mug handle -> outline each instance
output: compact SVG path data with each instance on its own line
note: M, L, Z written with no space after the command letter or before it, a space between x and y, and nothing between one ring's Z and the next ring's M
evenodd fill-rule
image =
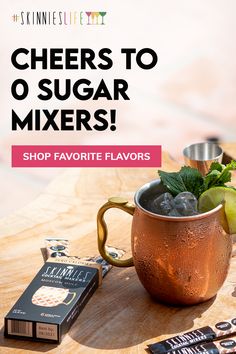
M66 303L66 298L65 301L62 302L63 304L68 305L73 301L76 295L76 292L68 292L67 298L69 295L72 295L70 300L67 302Z
M125 198L117 197L112 197L108 199L108 202L103 205L99 210L97 216L97 224L98 244L98 248L101 255L109 264L119 267L129 267L134 265L132 257L125 260L121 260L113 258L106 250L105 245L107 240L108 232L107 226L104 217L105 212L109 209L113 208L117 208L122 210L132 215L134 214L135 208L134 204L128 202Z

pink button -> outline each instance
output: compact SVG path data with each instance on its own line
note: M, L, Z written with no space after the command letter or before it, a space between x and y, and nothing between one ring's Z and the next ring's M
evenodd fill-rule
M59 145L14 145L12 148L12 167L161 167L161 146L157 145L120 145L116 146L112 145L71 145L67 146Z

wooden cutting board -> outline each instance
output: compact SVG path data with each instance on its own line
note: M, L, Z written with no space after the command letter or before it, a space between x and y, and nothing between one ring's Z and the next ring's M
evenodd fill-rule
M102 286L98 289L59 346L49 344L18 340L4 339L3 334L3 321L4 317L43 264L40 248L44 247L44 240L46 236L69 238L71 245L70 255L87 256L98 255L96 235L96 212L109 196L123 196L132 201L134 193L141 185L157 177L156 169L69 169L55 179L39 197L29 205L10 216L0 220L0 235L1 241L0 256L1 278L0 291L1 297L0 308L1 314L0 353L40 353L44 352L57 353L136 353L145 352L146 345L173 335L235 316L236 290L236 258L232 258L231 267L228 277L217 297L203 304L185 308L169 307L153 301L138 281L134 268L119 269L114 267L104 280ZM110 233L109 244L125 249L130 256L130 233L131 217L119 211L114 210L107 217ZM176 171L180 165L171 159L167 154L163 154L162 170ZM226 148L228 155L236 157L236 144L228 144ZM236 184L235 175L232 183Z

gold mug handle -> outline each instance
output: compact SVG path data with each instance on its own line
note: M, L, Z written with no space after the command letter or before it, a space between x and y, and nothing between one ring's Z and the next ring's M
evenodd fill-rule
M98 244L98 248L101 255L109 264L119 267L129 267L134 265L132 257L125 260L121 260L113 258L106 250L105 245L107 240L108 232L107 226L104 217L105 212L109 209L113 208L117 208L122 210L132 215L134 214L135 206L131 203L128 202L125 198L117 197L108 198L108 202L103 205L99 210L97 216L97 224Z

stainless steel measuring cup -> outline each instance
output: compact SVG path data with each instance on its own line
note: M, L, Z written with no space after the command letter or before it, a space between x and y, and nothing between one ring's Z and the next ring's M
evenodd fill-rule
M221 163L222 161L223 156L223 152L222 148L218 145L212 142L201 142L203 143L198 143L190 145L184 148L183 153L186 166L187 165L198 169L202 174L202 175L206 175L208 173L210 166L212 162L217 162Z

